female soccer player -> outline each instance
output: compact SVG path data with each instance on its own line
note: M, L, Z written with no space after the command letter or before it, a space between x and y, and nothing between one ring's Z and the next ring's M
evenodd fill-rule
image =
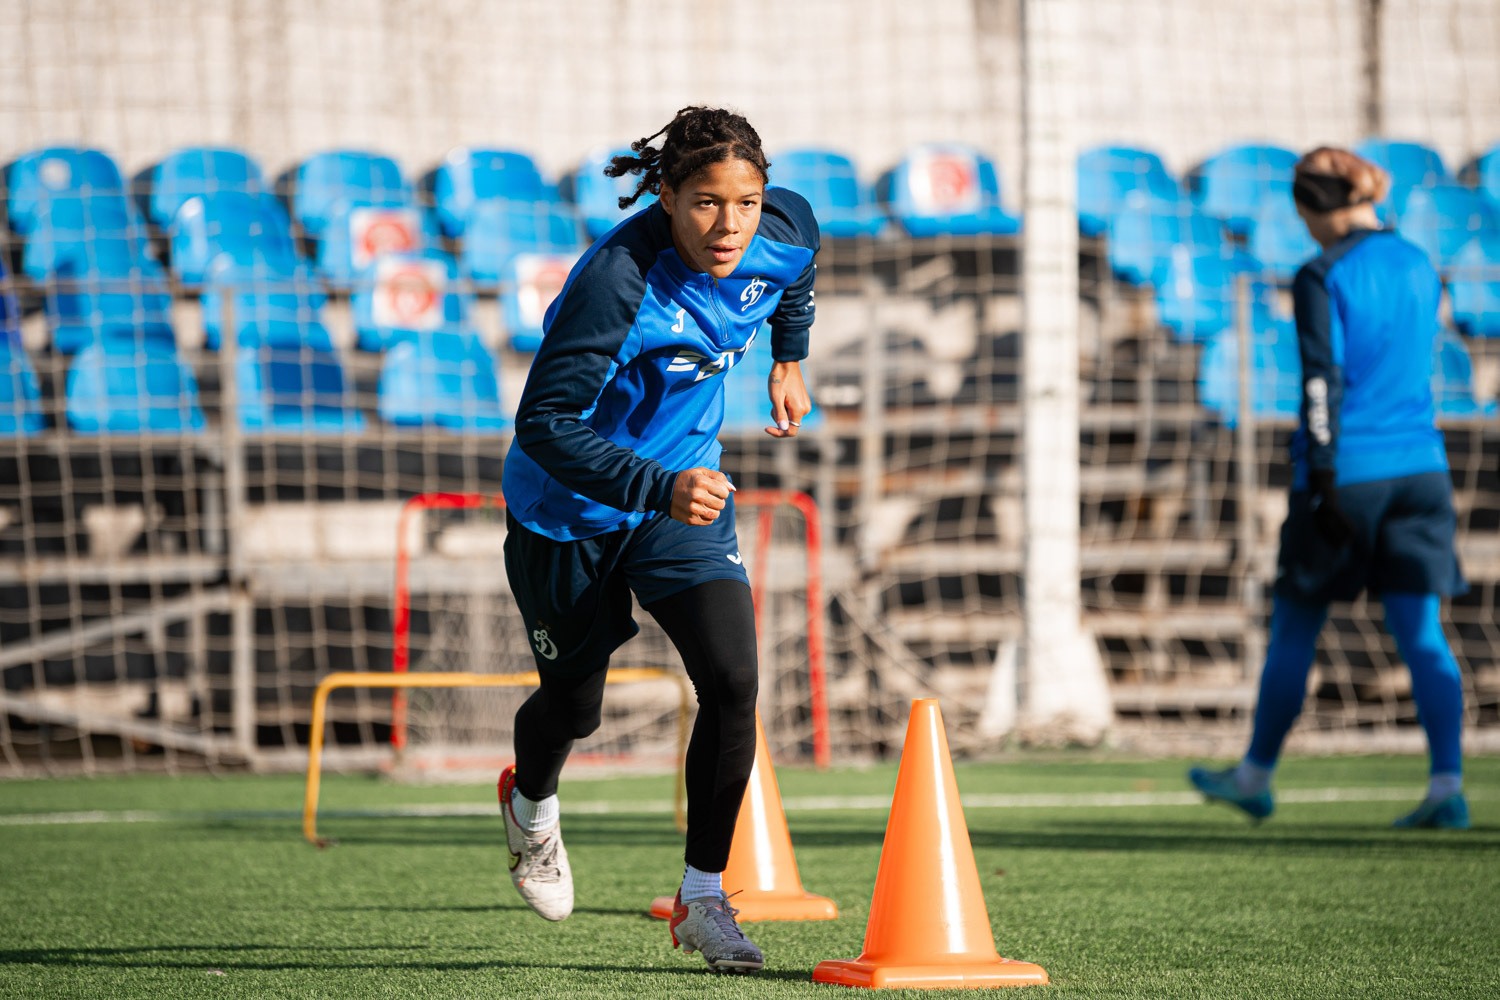
M1320 147L1304 156L1295 167L1293 194L1300 216L1324 252L1301 268L1292 285L1304 383L1300 427L1293 439L1294 482L1282 534L1269 642L1249 749L1239 766L1218 773L1194 767L1188 779L1208 797L1233 804L1259 821L1274 810L1270 782L1284 738L1301 710L1317 638L1332 600L1353 600L1365 587L1382 597L1386 621L1412 674L1413 691L1432 757L1428 795L1413 812L1394 821L1397 827L1468 828L1470 815L1461 788L1462 693L1459 669L1440 626L1440 601L1466 590L1454 549L1455 518L1443 439L1436 427L1430 386L1440 291L1440 280L1422 251L1379 225L1374 207L1388 192L1389 179L1381 169L1346 150Z
M509 529L505 550L507 575L529 632L542 685L519 709L515 721L515 763L498 782L514 883L530 907L550 921L566 918L574 905L571 873L559 828L558 777L573 744L598 728L609 655L639 630L631 616L631 594L657 620L681 654L700 706L686 759L688 814L684 873L670 925L674 946L700 951L714 970L761 969L763 954L740 931L720 882L754 757L758 674L753 606L734 530L733 484L718 468L724 375L742 359L761 325L769 320L774 363L768 384L774 437L791 438L812 406L798 366L807 349L819 228L806 201L790 191L766 187L769 167L757 133L743 117L721 109L688 107L605 169L608 176L641 175L633 196L619 200L623 209L649 190L661 198L596 242L574 268L546 317L546 333L521 398L503 478Z

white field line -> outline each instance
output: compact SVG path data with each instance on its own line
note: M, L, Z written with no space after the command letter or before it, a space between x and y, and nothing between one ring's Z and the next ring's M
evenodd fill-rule
M223 822L231 821L301 819L301 811L283 810L201 811L97 810L93 811L0 814L0 826L63 825L122 823ZM965 808L1116 808L1199 805L1205 800L1198 792L1165 792L1018 794L973 794L962 798ZM436 803L361 809L321 809L321 818L375 818L487 816L495 814L496 806L488 803ZM1276 793L1279 803L1304 803L1418 801L1423 793L1420 788L1394 787L1293 789ZM783 807L789 812L889 809L889 796L809 796L784 798ZM673 811L673 803L666 799L570 802L564 799L563 810L570 814L665 814ZM1470 798L1487 799L1491 796L1469 793Z

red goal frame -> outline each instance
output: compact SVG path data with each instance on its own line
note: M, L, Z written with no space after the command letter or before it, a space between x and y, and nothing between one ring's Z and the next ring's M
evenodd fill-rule
M806 529L808 677L814 763L818 768L828 767L831 757L827 704L822 562L823 539L820 513L814 499L804 492L777 490L742 490L735 493L736 509L754 508L757 553L768 552L777 508L788 507L800 513ZM410 520L428 510L503 509L506 503L500 494L434 492L415 495L404 504L398 517L393 610L393 672L404 673L409 669L411 616L410 571L411 553L407 544ZM391 745L398 751L406 746L405 690L398 689L393 693ZM766 559L759 559L751 569L752 596L758 623L766 585Z

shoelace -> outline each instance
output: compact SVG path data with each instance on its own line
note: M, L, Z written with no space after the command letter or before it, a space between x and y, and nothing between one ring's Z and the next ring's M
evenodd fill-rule
M527 877L541 882L556 881L560 879L561 874L557 859L559 840L556 836L549 836L534 855L528 852L529 863Z
M735 919L740 911L732 907L728 901L730 896L721 896L717 904L707 907L710 918L717 929L729 940L749 943L743 932L738 926Z

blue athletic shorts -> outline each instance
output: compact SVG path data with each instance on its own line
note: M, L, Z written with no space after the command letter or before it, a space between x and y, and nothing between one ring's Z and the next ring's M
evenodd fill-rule
M603 668L612 652L640 631L632 616L631 592L643 606L709 580L729 579L749 583L738 549L732 496L712 525L688 526L660 512L634 527L574 541L558 541L528 530L507 514L508 532L504 548L507 574L512 592L522 614L538 670L564 676L582 676Z
M1353 600L1367 587L1372 593L1432 593L1447 597L1465 593L1467 588L1454 547L1456 521L1448 472L1434 472L1338 487L1339 504L1354 529L1354 539L1341 549L1327 543L1315 528L1307 491L1291 492L1288 516L1282 528L1275 593L1279 596L1311 605Z

